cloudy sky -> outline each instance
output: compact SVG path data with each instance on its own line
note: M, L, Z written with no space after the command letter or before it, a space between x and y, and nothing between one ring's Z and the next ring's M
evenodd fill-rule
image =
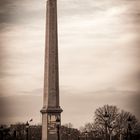
M140 102L140 45L140 12L139 8L140 4L140 0L62 0L58 0L59 54L60 80L60 84L61 106L64 111L62 114L62 124L72 122L76 128L92 120L95 109L105 104L116 105L121 109L132 112L134 114L140 119L140 114L139 110ZM35 123L41 123L41 115L39 111L42 107L43 89L44 64L45 32L45 20L46 4L45 0L1 0L0 3L0 111L0 123L26 122L28 119L33 118Z

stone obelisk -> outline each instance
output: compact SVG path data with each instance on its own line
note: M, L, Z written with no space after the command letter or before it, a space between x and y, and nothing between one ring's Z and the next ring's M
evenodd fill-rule
M46 23L46 35L45 54L45 65L44 84L44 92L43 103L43 107L41 111L42 115L42 140L59 140L59 128L58 123L61 124L61 114L62 110L59 105L59 77L58 58L58 44L57 25L57 0L47 0L47 4Z

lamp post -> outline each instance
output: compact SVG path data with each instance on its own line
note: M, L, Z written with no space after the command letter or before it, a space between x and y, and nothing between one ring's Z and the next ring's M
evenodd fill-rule
M122 133L120 128L119 132L120 130L120 140L122 140Z
M13 135L14 139L16 139L17 133L16 129L15 131L14 129Z
M131 140L131 129L132 131L131 124L132 120L130 116L129 117L127 120L128 124L127 135L127 139L130 140Z
M88 132L86 130L85 132L85 140L87 140L88 136Z
M68 125L68 140L70 140L71 132L70 122Z
M124 128L120 128L119 133L120 131L120 136L119 140L123 140L123 135L125 131L125 129Z
M106 110L105 113L103 117L104 117L105 123L105 140L107 140L107 122L109 118L109 115Z
M92 139L94 140L95 137L96 139L96 130L92 130L91 133L92 131Z
M113 122L108 126L110 130L109 129L110 140L112 140L112 132L114 125L115 127L115 122ZM112 129L112 130L111 131L111 129Z
M29 124L27 120L26 125L26 140L29 140Z
M60 140L60 121L59 117L57 117L56 122L57 132L57 136L58 138L56 139Z
M26 140L29 140L30 136L29 135L29 129L30 125L29 127L30 124L29 123L33 121L32 117L30 120L26 122L25 127L26 125Z
M3 131L4 129L2 125L0 128L0 136L1 134L0 138L3 140L4 140L4 136Z
M70 135L71 135L69 130L68 135L68 140L70 140Z
M78 136L78 140L80 140L80 136Z

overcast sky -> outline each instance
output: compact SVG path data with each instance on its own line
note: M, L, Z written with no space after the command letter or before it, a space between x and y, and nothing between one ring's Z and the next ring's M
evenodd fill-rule
M60 80L60 86L61 106L64 111L62 114L62 124L70 122L76 127L83 125L87 122L92 121L95 109L105 104L116 105L121 109L132 112L134 114L140 119L140 114L139 110L140 102L140 45L139 47L140 39L140 0L58 0L59 54ZM25 122L32 117L35 123L41 123L41 118L40 109L42 108L44 67L45 29L45 20L46 4L45 0L1 0L0 3L0 111L0 123Z

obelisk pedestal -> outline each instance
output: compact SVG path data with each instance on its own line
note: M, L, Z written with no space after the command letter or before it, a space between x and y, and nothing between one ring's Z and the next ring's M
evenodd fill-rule
M58 119L60 124L61 124L61 114L62 110L59 105L59 78L58 59L58 44L57 25L57 1L55 0L47 0L47 5L46 24L46 35L45 54L45 65L44 84L44 92L43 103L43 107L41 111L42 115L42 140L59 140L59 127L57 123Z

